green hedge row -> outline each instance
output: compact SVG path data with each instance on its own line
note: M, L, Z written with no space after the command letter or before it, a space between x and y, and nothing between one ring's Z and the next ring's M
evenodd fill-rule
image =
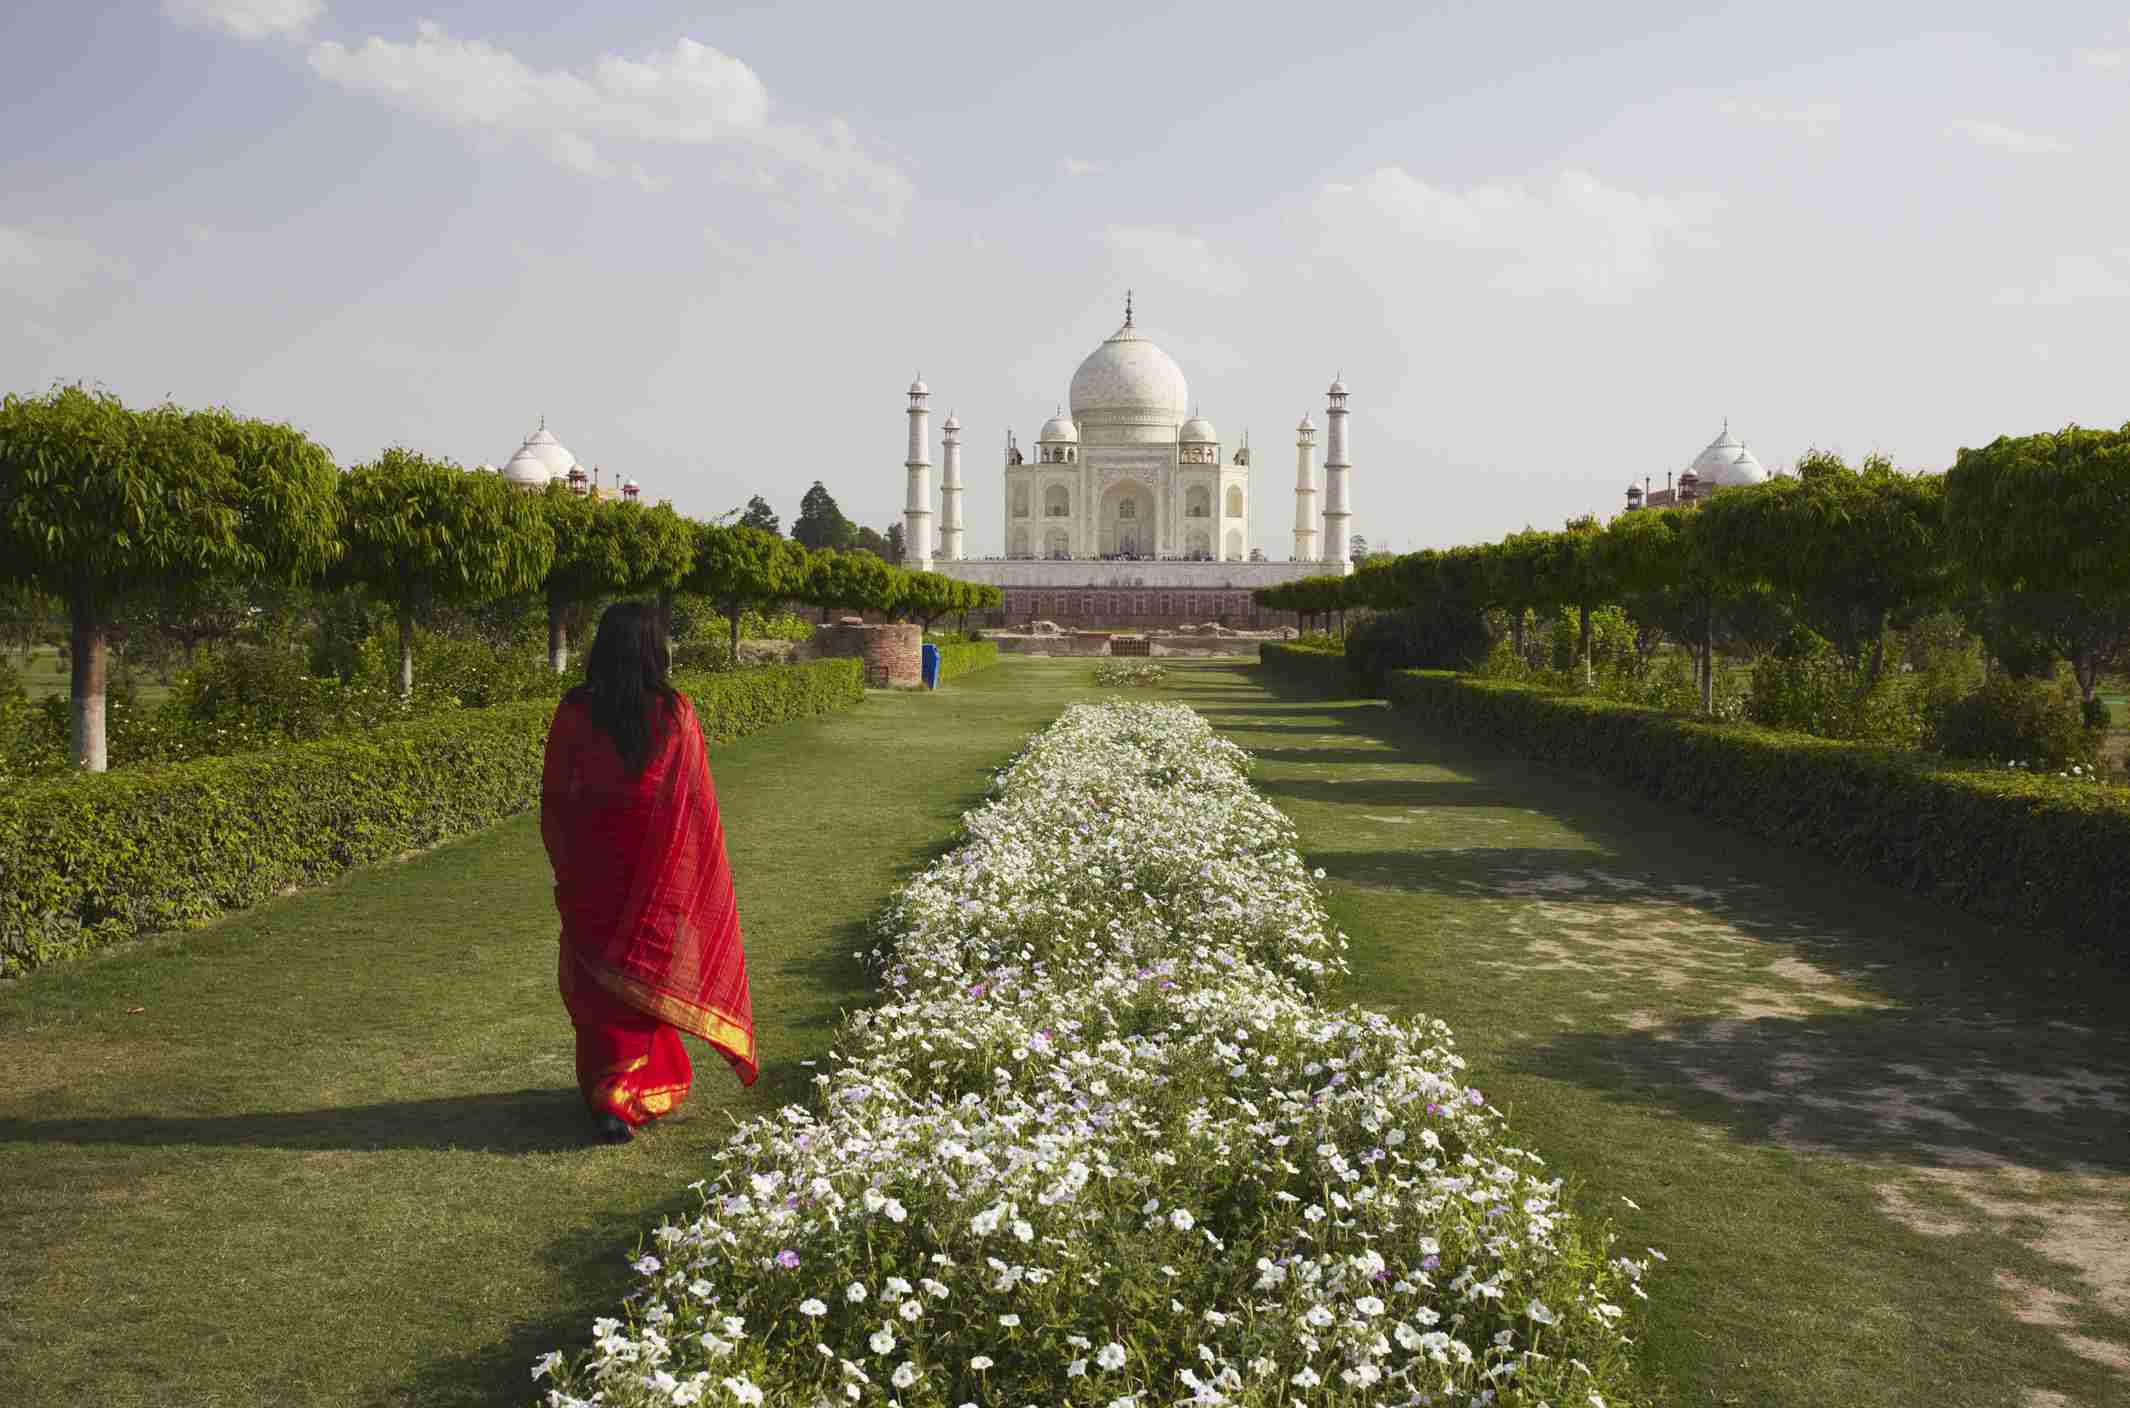
M47 962L152 932L189 927L289 889L317 884L350 869L477 831L534 806L552 702L534 701L464 711L276 750L90 776L72 775L27 783L0 795L0 976L14 976ZM708 736L719 741L855 704L863 698L861 665L854 659L681 678Z
M943 644L938 646L941 657L939 682L943 685L949 681L976 671L996 666L999 662L999 648L995 642L984 640Z
M1527 685L1408 669L1389 674L1385 691L1394 710L1445 729L1494 741L1522 755L1602 775L1755 834L1799 847L1885 881L1989 917L2062 933L2072 941L2130 954L2130 808L2118 790L2007 771L1970 771L1930 758L1733 724L1720 726L1608 700L1552 694Z
M1259 664L1270 675L1320 687L1346 690L1354 686L1343 651L1288 643L1266 642L1260 647Z

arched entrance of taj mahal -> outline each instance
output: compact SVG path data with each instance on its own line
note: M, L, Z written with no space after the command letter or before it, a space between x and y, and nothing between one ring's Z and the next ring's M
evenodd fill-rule
M1128 479L1119 481L1104 490L1099 501L1097 527L1097 552L1104 557L1152 558L1156 553L1157 529L1154 497L1146 484Z

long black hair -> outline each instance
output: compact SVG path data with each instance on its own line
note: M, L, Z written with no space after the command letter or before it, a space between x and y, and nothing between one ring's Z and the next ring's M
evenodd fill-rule
M618 601L608 606L601 616L593 643L585 658L586 682L572 690L571 695L584 703L593 719L613 741L629 775L641 775L663 733L677 697L668 680L667 655L654 604L643 601Z

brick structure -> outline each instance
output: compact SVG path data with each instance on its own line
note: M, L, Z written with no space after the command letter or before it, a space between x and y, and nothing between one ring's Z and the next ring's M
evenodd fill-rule
M1011 628L1046 619L1067 627L1168 628L1216 623L1238 629L1265 629L1293 623L1294 614L1257 607L1250 589L1089 585L1062 588L1003 587L1004 604L1000 610L970 614L985 625Z
M922 683L922 631L916 624L900 623L868 625L856 618L847 618L835 624L816 627L812 646L821 657L861 659L867 687L919 687Z

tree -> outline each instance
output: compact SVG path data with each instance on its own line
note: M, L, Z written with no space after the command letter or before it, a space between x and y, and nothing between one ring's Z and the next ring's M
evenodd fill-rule
M808 555L804 547L764 531L742 525L702 525L697 528L694 561L684 585L714 600L729 622L732 659L737 662L741 617L748 608L761 608L803 589L808 567Z
M1853 470L1834 454L1814 451L1799 459L1795 475L1716 491L1702 506L1710 552L1733 577L1764 582L1792 605L1804 622L1860 668L1858 693L1867 695L1882 675L1887 628L1912 621L1945 604L1951 591L1944 531L1943 477L1901 474L1885 457L1873 455Z
M1575 608L1578 614L1578 650L1583 662L1585 687L1595 685L1595 672L1592 645L1592 611L1614 592L1608 563L1598 546L1602 529L1594 517L1587 515L1569 520L1562 532L1546 535L1544 574L1548 598Z
M858 551L816 553L810 560L801 598L822 607L825 621L828 611L838 607L859 612L889 610L898 598L904 573L875 555Z
M541 586L546 601L550 666L559 674L567 671L569 622L583 605L607 594L649 592L659 600L662 624L672 594L693 567L695 556L694 526L666 504L651 506L575 494L558 481L547 486L539 499L555 537L555 555Z
M2130 462L2130 424L2115 432L2071 426L2059 432L1998 439L1982 449L1962 449L1944 479L1947 538L1968 575L1996 597L1993 613L2002 633L2021 632L2070 661L2084 698L2090 705L2102 670L2130 652Z
M962 608L968 597L965 584L937 573L929 572L905 572L902 587L894 606L895 614L917 618L924 630L929 631L937 618Z
M899 564L901 555L893 550L889 539L870 527L855 527L853 538L847 550L867 553L885 562Z
M399 447L341 477L339 495L348 553L341 570L348 580L362 583L394 607L399 628L401 694L411 695L413 684L413 632L417 612L441 603L466 604L539 587L553 563L556 541L539 497L517 490L499 476L465 473L453 463Z
M334 465L323 449L289 426L238 417L225 410L186 411L168 404L146 411L129 410L114 396L70 385L41 396L0 399L0 577L64 601L70 624L73 764L94 773L106 770L105 685L108 625L128 600L215 580L269 577L297 581L323 570L339 550Z
M843 550L853 545L857 537L857 529L844 515L821 481L817 480L802 498L799 513L792 526L791 537L811 550Z
M907 545L904 525L899 521L891 523L884 536L885 556L890 562L900 564L907 555Z
M1363 561L1368 557L1370 549L1368 540L1362 534L1356 533L1350 537L1349 550L1350 560L1357 563Z
M782 535L778 516L761 496L756 495L751 497L737 522L738 526L750 528L774 535Z

